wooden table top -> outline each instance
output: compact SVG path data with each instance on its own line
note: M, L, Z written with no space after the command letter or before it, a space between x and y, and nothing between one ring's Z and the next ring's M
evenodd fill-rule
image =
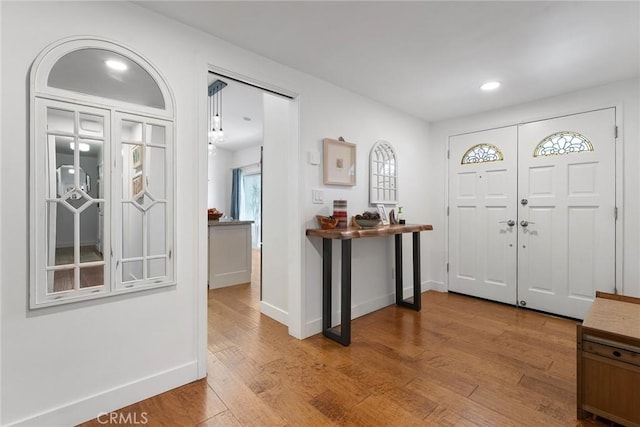
M626 297L622 300L615 298L597 297L594 301L583 323L584 327L595 329L629 337L640 339L640 299L630 297Z
M408 224L399 224L395 225L389 225L370 228L357 228L353 227L329 229L306 229L306 236L315 236L330 239L337 239L342 240L358 238L386 236L424 231L433 230L432 225Z

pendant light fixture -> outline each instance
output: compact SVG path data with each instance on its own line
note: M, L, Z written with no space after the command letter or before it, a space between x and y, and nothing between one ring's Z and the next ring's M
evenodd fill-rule
M228 84L220 80L217 80L208 86L209 106L209 120L208 145L210 152L215 153L215 144L224 143L224 134L222 126L222 89Z

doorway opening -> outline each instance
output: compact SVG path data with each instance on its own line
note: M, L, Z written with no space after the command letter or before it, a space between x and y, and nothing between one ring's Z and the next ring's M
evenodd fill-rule
M220 255L209 253L209 289L225 286L247 285L256 290L252 295L261 295L262 195L262 190L263 94L261 89L209 72L208 77L208 177L207 208L215 210L219 218L208 226L222 226L209 233L209 238L227 239L218 246L226 253ZM210 253L214 246L209 242ZM222 269L215 272L211 269Z
M208 169L208 208L214 208L224 213L220 221L240 221L249 222L251 231L248 246L252 255L249 270L256 273L252 284L258 288L260 312L290 327L299 323L297 316L293 323L289 321L289 301L297 301L297 297L288 295L295 291L289 283L290 272L297 269L288 263L286 253L290 252L294 257L299 255L291 245L282 246L282 236L289 235L296 221L282 222L282 211L290 205L297 210L296 192L293 177L297 175L297 165L286 160L298 151L293 143L297 130L297 107L293 96L284 94L209 70L207 78L209 100L208 125L214 129L208 129L209 144ZM238 264L239 257L229 257L232 263ZM227 254L230 247L225 246L223 252ZM288 186L292 191L281 191ZM219 137L224 129L224 137ZM244 283L251 282L247 277ZM300 305L296 302L293 307Z

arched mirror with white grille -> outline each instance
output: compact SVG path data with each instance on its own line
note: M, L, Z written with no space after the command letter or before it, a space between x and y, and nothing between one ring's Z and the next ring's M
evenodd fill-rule
M560 155L572 153L587 152L594 151L593 146L589 139L580 133L568 131L564 131L555 133L545 138L538 144L534 150L534 157Z
M370 152L370 204L398 204L398 169L397 156L393 147L389 142L381 140L375 143Z
M50 45L34 61L31 72L31 237L30 308L36 308L130 292L175 284L173 254L175 235L174 217L173 98L163 78L147 60L124 46L104 40L89 38L72 38Z
M494 145L485 143L475 145L467 150L463 156L460 164L475 164L480 163L500 161L504 160L502 152L499 148Z

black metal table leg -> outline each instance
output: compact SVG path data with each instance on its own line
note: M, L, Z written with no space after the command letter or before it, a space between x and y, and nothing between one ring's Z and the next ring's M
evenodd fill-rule
M323 280L322 309L322 317L323 327L322 325L323 333L331 328L331 313L332 291L331 287L332 283L332 240L323 238L322 274Z
M396 305L403 305L403 268L402 263L403 259L402 242L402 235L397 233L394 237L395 245L395 285Z
M332 287L332 239L323 239L323 335L345 346L350 345L351 329L351 239L342 240L341 249L341 316L340 333L335 332L331 327L332 313L331 307L332 303L331 287Z
M413 294L414 300L412 308L418 311L422 310L421 309L421 266L420 262L421 257L420 250L420 232L413 232L413 243L412 241L413 249Z
M402 262L403 258L402 251L402 234L395 234L395 278L396 300L397 305L419 311L421 310L421 291L420 250L420 241L419 232L413 232L413 301L403 299L403 271Z

